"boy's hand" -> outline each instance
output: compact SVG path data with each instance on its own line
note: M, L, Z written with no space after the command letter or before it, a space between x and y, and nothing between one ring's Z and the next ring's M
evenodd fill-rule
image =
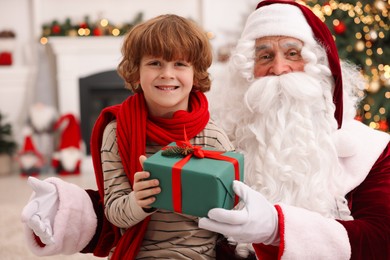
M159 182L157 179L153 179L149 180L148 178L150 177L150 173L145 171L140 171L142 172L136 172L134 176L134 181L133 188L134 194L137 204L141 207L145 209L147 209L151 208L150 204L154 202L157 199L153 196L161 192L161 188L159 186ZM140 156L139 160L140 160L141 165L143 166L143 162L146 160L146 156Z

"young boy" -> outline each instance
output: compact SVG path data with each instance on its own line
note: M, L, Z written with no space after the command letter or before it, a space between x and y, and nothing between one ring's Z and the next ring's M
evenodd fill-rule
M103 187L99 184L99 190L104 192L105 215L112 224L121 228L122 237L115 249L113 258L123 259L129 252L137 258L155 257L177 259L209 259L215 257L215 245L217 234L203 230L198 228L197 217L179 214L164 210L154 210L149 205L156 200L154 196L160 192L158 180L148 178L151 174L142 170L143 155L153 154L174 140L184 140L184 130L193 144L211 147L221 150L233 150L232 146L224 132L210 121L207 101L203 92L210 90L210 79L207 71L212 61L211 47L205 33L191 21L175 15L162 15L134 27L126 37L122 48L123 58L118 67L118 71L134 94L121 105L116 115L116 119L107 124L104 130L101 149L93 142L100 139L99 130L94 130L92 136L92 149L101 153L99 158L93 153L95 168L102 168L103 172L102 176L97 176L98 182L103 181ZM134 235L141 238L139 252L135 250L138 246L134 246ZM96 129L102 129L99 125L100 118Z
M150 174L141 168L146 156L153 154L171 142L185 140L184 131L192 144L229 151L234 149L224 132L210 120L207 100L203 92L209 91L211 82L207 71L212 61L212 50L208 39L203 31L191 21L175 15L162 15L135 26L125 38L122 50L123 58L118 67L118 71L125 81L126 86L134 93L121 104L104 109L96 122L91 139L91 150L100 198L104 204L104 216L98 216L99 222L94 238L91 230L80 233L87 234L79 241L66 242L72 237L71 229L57 228L56 225L60 217L58 212L62 211L61 204L70 198L58 194L60 204L52 203L60 209L55 214L52 236L43 229L29 225L31 218L23 213L30 233L28 240L37 235L49 243L39 243L42 248L29 242L33 252L40 255L45 255L43 247L51 254L63 253L59 242L67 244L66 253L81 251L89 253L91 248L96 256L108 256L112 259L147 259L155 257L169 259L215 259L217 233L199 229L197 217L151 208L151 204L160 190L158 180L149 178ZM80 216L72 219L72 230L76 227L85 228L81 223L87 219ZM60 191L64 182L50 181ZM102 211L95 207L97 214ZM48 218L54 218L52 213Z

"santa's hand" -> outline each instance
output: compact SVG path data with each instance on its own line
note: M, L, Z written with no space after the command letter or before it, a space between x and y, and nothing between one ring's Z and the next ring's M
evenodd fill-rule
M31 199L28 203L23 209L21 217L23 222L37 235L44 244L49 245L54 243L53 233L52 229L59 202L57 189L54 184L47 182L39 180L33 177L28 177L28 183L32 188L35 193L33 195Z
M273 244L279 240L278 233L278 219L277 212L274 206L267 201L261 194L253 190L242 182L234 181L233 184L233 190L242 200L245 204L243 209L239 210L228 210L219 208L211 209L208 213L208 218L201 218L199 221L199 227L223 234L228 237L232 238L236 241L242 243L256 243Z

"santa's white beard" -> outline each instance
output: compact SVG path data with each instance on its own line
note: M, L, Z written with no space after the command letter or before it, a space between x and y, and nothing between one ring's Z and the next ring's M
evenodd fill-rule
M340 170L337 156L331 136L335 126L332 105L326 103L323 90L330 91L330 86L321 86L318 80L304 73L289 73L285 75L261 78L252 83L244 94L232 103L235 111L230 114L235 117L234 133L236 149L245 154L245 182L250 186L260 192L273 203L281 202L315 211L325 216L332 217L337 216L335 200Z

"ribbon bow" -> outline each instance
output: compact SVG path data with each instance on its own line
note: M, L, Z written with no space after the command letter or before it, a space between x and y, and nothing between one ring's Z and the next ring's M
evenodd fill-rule
M175 142L177 146L167 146L161 149L163 150L162 155L165 156L172 157L179 156L183 156L185 157L189 155L193 155L198 158L204 158L205 154L201 146L195 146L191 144L187 138L187 134L184 128L184 141L177 141ZM221 152L216 152L219 153L223 153Z
M239 167L238 162L236 159L227 156L221 155L225 152L219 151L203 150L201 146L195 146L191 144L187 138L186 132L184 128L184 141L176 141L176 146L167 146L162 149L162 155L165 156L172 157L183 156L184 158L175 163L172 168L172 181L173 205L174 211L180 213L182 212L181 189L181 171L184 165L190 160L192 156L202 159L203 158L208 158L218 160L222 160L227 161L233 164L235 171L235 179L238 180L240 179ZM237 204L239 199L236 194L234 206Z

